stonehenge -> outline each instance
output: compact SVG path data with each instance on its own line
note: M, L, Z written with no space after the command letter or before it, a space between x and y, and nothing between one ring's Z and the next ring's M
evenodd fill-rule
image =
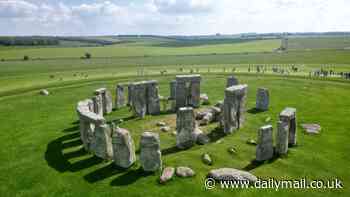
M267 160L272 159L274 154L273 143L273 129L271 125L268 125L261 127L258 132L258 141L256 149L256 160L259 161L263 161Z
M183 107L178 110L176 118L176 133L177 131L176 140L176 146L181 149L184 149L189 148L194 145L195 141L195 137L194 132L196 127L194 113L193 108L189 107Z
M233 76L227 79L227 85L224 100L217 103L216 105L195 111L194 108L199 106L200 96L200 85L201 79L200 75L180 75L175 78L177 79L170 82L170 93L169 100L173 99L176 104L176 147L179 149L186 149L190 148L196 144L203 145L216 141L210 134L205 133L206 130L198 126L206 126L217 121L222 128L224 134L230 134L242 128L245 121L245 116L248 85L243 84L237 86ZM76 109L79 119L80 138L86 151L96 156L105 160L112 160L115 166L125 169L129 168L137 161L134 141L131 134L128 130L107 122L103 115L111 113L113 105L111 93L105 88L96 89L93 97L78 102ZM272 159L274 155L284 155L288 153L288 146L296 145L296 108L286 107L279 115L279 119L277 123L277 132L275 137L276 143L275 150L273 146L273 129L271 125L261 126L257 134L256 153L256 161L264 161ZM141 118L148 114L153 115L160 114L160 99L158 87L158 82L154 80L124 84L120 83L115 86L116 97L114 101L117 110L129 103L133 113L137 116ZM140 149L139 162L143 170L147 172L154 172L162 170L162 153L160 147L160 138L158 133L150 132L143 132L139 144ZM256 108L260 110L268 110L269 106L269 93L267 88L259 88L256 97ZM165 122L159 121L156 125L165 133L173 127L167 127ZM165 171L167 176L172 174L174 169ZM126 98L126 88L128 91L128 97ZM167 178L163 177L165 182Z
M130 104L134 113L137 117L144 118L146 114L154 115L158 115L160 112L160 101L158 91L158 82L154 80L150 81L145 81L132 83L129 87Z
M224 129L224 134L228 134L232 133L242 127L245 120L245 116L244 116L247 93L247 91L248 85L243 84L245 85L240 85L232 86L228 88L226 88L225 93L225 95L223 107L223 115L222 122Z
M112 137L113 153L114 163L118 166L122 168L129 168L136 160L135 149L134 142L128 130L121 128L113 126Z
M141 137L140 144L140 162L142 167L144 171L149 172L154 172L162 169L162 164L160 146L160 142L159 135L156 133L148 132L144 132Z
M276 153L279 155L283 155L287 154L288 148L288 142L289 126L288 122L278 121L277 123L277 127L276 144Z
M177 109L188 106L196 108L200 106L200 88L201 76L199 75L180 75L176 76L176 88L175 92L176 108Z
M296 113L296 109L294 108L286 107L280 114L280 121L284 122L287 124L288 124L289 131L288 132L288 142L289 146L295 146L297 143L297 128Z
M269 90L266 88L260 88L257 90L256 101L256 109L262 111L267 111L269 108Z
M102 108L103 114L108 114L112 112L113 106L113 102L111 93L105 88L101 88L96 90L95 91L95 95L101 97L102 99Z
M125 88L122 84L118 84L116 87L116 92L115 107L118 109L126 105L125 96Z

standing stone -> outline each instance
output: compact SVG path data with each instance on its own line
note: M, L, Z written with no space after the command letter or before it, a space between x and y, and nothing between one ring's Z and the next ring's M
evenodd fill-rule
M104 159L112 159L113 157L113 152L111 136L111 131L110 127L106 124L96 124L95 127L94 138L92 151L94 152L96 156L101 158Z
M178 148L183 149L189 148L193 146L195 142L195 138L194 131L196 126L195 123L195 118L193 108L189 107L183 107L185 108L180 108L177 113L176 122L176 129L177 133L176 138L176 143Z
M276 143L276 150L277 154L282 155L287 154L288 148L288 139L289 127L288 122L278 121L277 124L277 133L276 138L277 136Z
M293 146L297 144L297 127L296 114L296 110L295 108L291 108L287 107L280 113L280 119L283 123L284 122L288 123L289 129L289 137L288 135L289 145L292 146Z
M237 85L239 84L238 79L233 76L229 76L227 79L226 88Z
M256 149L256 160L259 161L263 161L271 159L273 156L273 129L271 125L267 125L260 128L258 132L258 143Z
M197 76L197 77L192 78L191 89L190 97L189 106L194 106L192 107L198 108L200 105L200 79L201 81L200 77Z
M201 76L199 75L180 75L176 76L176 95L175 93L176 101L176 109L178 109L182 107L191 106L196 108L200 106L200 88Z
M129 83L131 84L128 84L128 98L127 96L128 100L127 98L127 104L128 106L132 106L132 96L133 88L133 84Z
M94 109L94 113L98 114L99 115L103 116L103 106L102 99L102 95L97 95L92 98Z
M110 114L113 110L113 100L112 95L110 91L106 90L105 93L105 108L106 114Z
M140 146L140 162L143 169L148 172L153 172L159 170L161 170L162 166L161 154L160 147L160 141L158 133L144 132L141 137Z
M256 101L256 108L257 110L266 111L269 109L269 92L267 88L260 88L257 90Z
M245 120L245 115L244 117L247 92L247 85L238 85L236 86L232 86L226 89L223 110L223 116L222 123L224 127L224 133L227 134L232 133L242 127Z
M84 148L86 151L90 151L92 146L92 143L94 139L94 136L95 124L104 124L105 120L102 115L99 115L93 112L91 106L92 100L88 99L78 103L77 107L77 111L79 118L79 122L80 136L81 140L83 143Z
M132 107L134 113L137 117L144 118L147 112L147 98L146 87L143 82L137 82L139 83L134 83L132 86L132 95L131 99Z
M160 100L158 90L158 82L153 80L154 81L150 81L146 82L147 90L147 113L151 115L156 115L160 114Z
M115 105L117 109L122 107L125 106L125 98L124 89L123 85L118 84L116 88L116 98Z
M176 80L174 80L170 82L170 95L169 99L173 100L174 99L176 98Z
M117 127L113 129L112 139L113 149L114 163L118 166L124 168L129 168L136 160L135 149L133 140L128 130Z
M113 101L111 93L105 88L101 88L96 90L95 91L95 95L103 97L102 98L102 104L103 114L108 114L112 112L113 106Z

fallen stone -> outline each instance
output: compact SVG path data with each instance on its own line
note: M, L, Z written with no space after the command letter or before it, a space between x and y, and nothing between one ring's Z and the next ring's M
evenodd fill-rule
M42 90L40 90L40 95L47 96L50 94L48 90L44 89Z
M257 142L256 141L252 139L248 139L247 142L247 144L252 145L257 145Z
M160 127L162 127L166 126L166 123L164 122L160 122L162 121L156 123L156 125Z
M175 168L173 167L166 167L163 171L160 177L160 183L164 184L165 183L171 180L173 177L175 173Z
M252 174L248 172L239 170L232 168L222 168L218 169L215 169L210 171L208 175L208 177L212 178L217 181L249 181L249 183L254 183L257 181L257 177Z
M237 149L234 147L230 147L226 150L231 154L236 154L237 153Z
M191 168L187 167L177 167L176 170L176 175L179 177L191 177L195 175L195 173Z
M209 154L206 153L202 155L202 162L207 165L212 165L212 160Z
M160 131L164 132L168 132L172 129L168 126L164 126L160 128Z
M307 134L319 134L321 130L322 129L320 125L316 124L303 124L301 125Z
M200 100L201 100L203 105L209 105L210 104L208 95L206 94L201 94L200 96Z

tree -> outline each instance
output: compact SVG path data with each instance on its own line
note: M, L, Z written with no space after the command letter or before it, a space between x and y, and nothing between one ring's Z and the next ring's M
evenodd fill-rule
M25 61L29 60L29 58L26 54L23 58L24 62Z
M90 59L91 58L91 54L87 52L86 54L85 52L85 57L86 59Z

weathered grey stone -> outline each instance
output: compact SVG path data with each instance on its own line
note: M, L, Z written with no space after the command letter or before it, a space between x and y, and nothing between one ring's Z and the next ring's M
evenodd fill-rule
M150 81L146 82L147 86L147 113L151 115L156 115L160 114L160 100L158 90L158 82L153 80L154 81Z
M44 89L42 89L41 91L40 89L40 94L44 96L48 96L50 94L48 90Z
M161 169L162 167L161 153L160 148L160 144L159 135L155 133L148 132L144 132L141 137L140 146L140 161L141 165L144 170L144 171L153 172Z
M264 161L273 158L273 129L271 125L267 125L262 127L261 127L258 132L258 143L256 149L256 160L259 161Z
M168 126L164 126L160 128L160 131L164 132L168 132L172 129Z
M94 139L92 143L92 148L91 148L95 155L103 159L112 159L113 157L113 152L111 136L111 131L110 127L106 124L96 124L95 127L94 135Z
M177 133L176 142L178 148L183 149L189 148L193 146L195 142L194 134L193 133L195 129L195 120L194 115L193 108L189 107L183 107L185 108L180 108L177 113L176 124L176 129Z
M174 80L170 82L170 95L169 99L174 100L176 97L176 80Z
M297 144L297 125L296 110L295 108L291 108L287 107L280 113L280 119L282 122L286 122L288 123L289 131L289 137L288 135L289 145L292 146L293 146Z
M229 76L227 79L226 88L237 85L239 84L238 79L233 76Z
M144 118L147 112L147 96L146 87L143 82L137 82L139 83L134 83L132 86L132 96L131 98L132 108L135 115L141 118Z
M105 88L100 88L94 91L96 96L101 96L102 100L102 106L103 114L108 114L112 112L113 106L113 101L111 93Z
M203 105L209 105L210 104L208 95L206 94L201 94L200 96L200 100L201 100Z
M102 95L97 95L93 97L92 97L94 112L95 113L101 116L103 116L103 110Z
M127 104L128 106L132 106L132 99L133 85L132 83L129 83L127 87L128 87L128 91Z
M175 173L175 168L173 167L166 167L163 171L160 177L160 183L165 183L171 180L173 177Z
M303 124L301 125L307 134L319 134L321 130L322 129L320 125L316 124Z
M218 169L214 169L209 172L208 177L212 178L217 181L249 181L250 184L254 183L257 181L257 177L252 174L248 172L231 168L222 168Z
M166 123L161 121L159 122L157 122L156 125L160 127L162 127L166 126Z
M210 112L207 112L200 122L200 125L207 125L214 121L214 117L215 119L214 115Z
M197 127L196 127L193 133L194 137L196 143L200 145L208 144L210 141L209 137L205 134L204 134L202 130L201 130Z
M230 147L226 150L231 154L236 154L237 153L237 149L234 147Z
M181 167L177 167L176 170L176 175L179 177L191 177L195 175L195 173L191 168L187 167L179 166Z
M269 90L266 88L260 88L257 90L256 101L256 109L263 111L267 111L269 108Z
M180 75L176 76L176 109L178 109L182 107L190 106L195 107L199 107L200 105L200 83L201 79L200 75Z
M157 115L160 113L160 98L158 92L158 82L153 80L154 81L145 81L133 83L133 84L128 86L130 87L129 93L131 101L131 105L135 115L141 118L143 118L146 114Z
M209 154L206 153L202 155L202 162L207 165L212 165L212 160Z
M226 89L223 110L223 115L222 122L224 129L224 133L227 134L232 133L242 127L245 120L245 115L244 117L247 92L247 85L239 85L235 86L232 86Z
M124 86L120 84L118 84L116 88L116 98L115 105L118 110L120 108L126 105L125 99Z
M90 151L90 150L94 135L95 124L103 124L105 123L105 119L100 115L94 113L93 110L93 104L92 100L88 99L79 102L77 106L77 112L79 117L79 121L80 137L83 143L84 148L86 151Z
M124 168L129 168L136 161L135 148L133 140L128 130L122 128L116 127L117 128L113 128L112 139L113 149L114 163L118 166Z
M257 145L257 142L256 141L252 139L248 139L246 143L250 145Z
M113 110L113 100L112 95L110 91L106 90L105 93L105 102L104 106L105 105L104 107L106 112L106 114L110 114Z
M276 153L280 155L282 155L287 154L288 148L288 138L289 126L288 122L278 121L277 123L277 127L276 144Z

